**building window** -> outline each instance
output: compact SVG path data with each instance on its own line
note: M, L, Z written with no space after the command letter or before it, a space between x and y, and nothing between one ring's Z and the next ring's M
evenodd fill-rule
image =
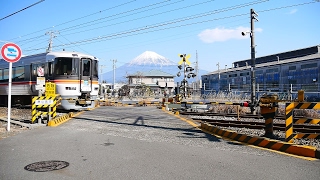
M301 65L301 69L312 68L317 68L317 63L311 63L309 64L305 64Z
M249 74L249 72L243 72L245 73L240 73L240 76L248 76Z
M267 68L266 73L269 73L278 72L278 68L274 68L272 69L268 69Z
M289 70L296 70L296 66L289 66Z
M259 70L254 73L256 74L263 74L263 70Z
M237 77L237 74L230 74L229 77Z
M152 78L152 82L155 83L158 81L156 78Z

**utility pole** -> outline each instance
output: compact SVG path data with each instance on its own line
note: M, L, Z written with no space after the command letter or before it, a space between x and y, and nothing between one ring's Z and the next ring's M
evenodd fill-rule
M114 93L115 87L115 74L116 64L117 60L116 59L112 60L113 62L113 93ZM114 95L115 95L116 94L114 94Z
M251 26L251 30L250 34L251 38L251 104L252 102L250 109L251 107L251 112L252 114L256 114L255 108L256 104L256 90L255 86L256 82L255 77L255 51L254 34L254 24L255 20L257 21L259 20L255 17L259 15L252 9L250 11Z
M198 59L198 54L196 50L196 61L195 66L196 74L199 75ZM199 84L200 84L199 78L198 77L200 76L196 76L196 84L195 88L197 92L200 86Z
M54 39L56 37L55 33L59 34L59 33L57 30L56 32L52 31L49 31L44 34L46 35L50 35L49 44L47 49L46 52L51 52L52 50L52 46L53 42L52 44L53 37Z
M104 65L100 65L101 79L100 93L100 95L101 97L103 93L104 94L103 92L103 77L102 73L103 75L103 70L101 70L107 66ZM104 96L103 94L103 98Z
M218 91L220 91L220 66L219 62L215 65L218 66Z

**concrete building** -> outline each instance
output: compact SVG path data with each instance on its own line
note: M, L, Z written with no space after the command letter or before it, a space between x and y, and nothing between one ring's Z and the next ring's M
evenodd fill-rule
M130 94L133 95L145 95L146 92L152 95L161 96L165 94L171 95L174 91L174 78L175 76L159 70L151 70L147 72L137 72L133 74L127 76L128 82L128 86L130 90Z
M320 75L319 71L320 67L320 45L310 47L266 56L256 58L255 79L256 77L256 91L258 95L262 93L270 92L274 92L279 94L284 93L290 93L294 94L299 90L304 90L306 95L310 97L320 97L320 88L319 81ZM207 94L211 92L217 92L221 91L228 92L251 92L251 59L246 60L233 62L233 67L224 69L220 69L202 76L201 75L202 83L202 94Z

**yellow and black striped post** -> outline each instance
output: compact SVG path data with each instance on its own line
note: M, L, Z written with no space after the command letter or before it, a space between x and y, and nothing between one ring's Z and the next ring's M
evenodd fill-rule
M264 117L265 121L265 135L263 136L270 138L274 138L273 129L273 119L275 118L277 110L278 110L278 105L276 101L278 98L278 96L276 95L265 95L260 98L260 104L261 115Z
M285 107L286 116L286 120L285 125L286 123L285 132L285 138L286 142L292 143L293 141L293 137L294 139L295 134L293 134L293 112L295 105L294 107L294 103L286 103L286 109Z
M320 134L316 134L314 133L310 134L298 133L293 133L293 128L294 124L302 124L306 123L311 124L320 124L320 119L314 119L306 118L294 119L293 114L293 110L296 109L320 109L320 103L318 102L293 102L291 103L286 103L286 110L285 108L286 114L286 126L285 131L286 141L292 143L294 138L301 138L316 139L320 139ZM301 97L300 100L302 99Z

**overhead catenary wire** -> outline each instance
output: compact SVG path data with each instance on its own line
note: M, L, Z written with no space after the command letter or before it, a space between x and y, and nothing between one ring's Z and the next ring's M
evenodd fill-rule
M70 34L75 34L77 33L89 31L112 26L121 24L138 20L141 20L147 18L153 17L158 15L162 15L166 13L172 12L178 10L187 8L191 7L195 7L195 6L204 4L210 2L214 1L215 0L210 0L208 1L202 2L193 4L191 5L180 7L175 9L169 10L162 12L154 14L150 14L150 15L137 18L136 18L129 20L124 21L111 24L110 25L102 26L95 28L84 30L77 32L72 33ZM134 13L119 17L116 17L112 19L110 19L106 21L98 22L101 23L102 23L110 21L115 20L126 17L134 15L140 13L156 9L161 7L165 7L166 6L175 4L183 1L184 0L179 0L181 1L174 2L164 5L152 8L147 10ZM87 26L80 26L81 29L82 28ZM79 26L77 26L78 27L79 29ZM97 22L96 24L98 24ZM94 23L93 25L95 25ZM70 35L69 33L68 35Z
M187 18L183 19L182 18L164 22L165 23L161 24L160 23L147 26L141 27L134 29L129 30L116 33L109 35L102 36L96 37L89 39L78 41L72 43L60 45L60 46L64 46L72 44L83 43L85 43L98 40L105 39L112 37L119 36L124 34L128 34L140 31L143 31L148 29L152 29L163 26L174 24L189 20L214 14L232 10L243 7L249 6L254 4L264 2L268 0L261 0L259 1L255 1L238 5L220 9L212 11L205 13L198 14L193 16L188 16ZM240 16L238 15L234 15L236 16L231 16L233 17ZM247 15L246 12L245 14L241 14L243 15ZM180 26L174 26L177 27L182 27ZM194 24L196 23L192 23L190 25ZM206 21L209 22L210 20Z
M136 8L132 10L126 11L112 15L102 18L97 19L92 21L79 24L69 27L63 29L59 29L60 32L67 32L75 29L77 30L88 26L82 26L85 24L86 24L108 18L109 17L113 17L118 15L125 14L132 11L137 10L144 8L149 7L156 4L160 4L158 3L154 3L154 4L138 8ZM23 40L18 41L15 43L20 43L26 41L34 40L37 39L43 36L38 36L30 38ZM70 35L83 32L87 32L89 30L84 30L79 32L67 34L64 35ZM125 16L120 17L121 18L124 17L131 16L137 13L133 13ZM108 20L109 21L119 19L119 17L117 18L116 18ZM103 21L101 22L95 24L99 24L108 21ZM52 29L50 28L52 27L44 29L42 30L45 30ZM169 4L171 4L178 3L176 2L172 3ZM59 25L65 24L67 23L62 23ZM180 2L184 0L181 0L177 2ZM70 22L75 21L73 20L71 21L67 21ZM94 24L90 24L90 26L92 25L96 25ZM91 15L96 14L98 13L94 13ZM85 16L82 18L86 17L88 16ZM76 19L77 20L81 18ZM209 0L212 1L214 0ZM146 11L141 11L144 12ZM56 27L58 26L53 26ZM105 27L107 26L102 26ZM40 31L35 31L38 32ZM161 7L163 7L162 5ZM116 25L115 23L114 25ZM20 36L19 38L21 38Z
M277 10L288 8L289 8L293 7L298 6L306 5L318 2L316 1L313 1L309 2L297 4L287 6L283 6L275 8L263 10L257 11L257 12L261 13ZM196 22L189 24L180 25L179 27L191 25L207 22L213 21L216 20L226 19L229 18L243 16L248 14L246 13L242 14L240 14L232 16L220 18L212 19L213 20L208 20L197 22ZM168 29L170 29L175 28L177 27L173 27L169 28L165 28ZM134 34L134 35L138 35L143 33L139 33L138 34ZM115 36L113 39L117 39ZM150 32L155 32L153 31L147 31ZM166 29L162 29L160 30L164 30ZM113 35L116 36L118 35ZM126 36L127 37L130 35ZM122 37L117 37L120 38ZM108 40L110 40L109 38Z
M113 9L126 5L135 1L137 0L132 0L127 2L126 2L103 10L101 10L97 12L87 15L71 20L61 23L57 25L45 28L31 33L20 36L12 39L12 41L16 39L20 38L24 36L29 36L29 35L45 31L51 29L53 27L57 27L72 22L88 17L102 12L105 11Z
M74 28L78 29L79 27L81 28L93 25L102 23L107 21L98 22L100 23L91 24L89 23L91 23L102 20L103 19L112 18L110 17L118 16L123 14L127 14L127 13L136 11L142 9L154 6L160 4L165 3L163 2L168 2L168 0L164 0L166 1L160 1L162 2L155 3L141 7L126 11L111 15L110 15L106 17L101 18L87 22L76 25L59 30L61 31L65 31L69 29ZM141 12L137 12L135 13L130 14L120 17L120 18L124 17L130 16ZM174 3L169 3L171 4L178 3L176 2L172 2ZM89 25L85 26L82 26L86 24L90 24ZM177 2L181 2L184 0L181 0ZM144 10L143 12L145 12L149 10ZM120 19L118 18L116 18L114 19L111 20ZM166 4L165 6L167 6ZM163 7L162 5L161 7ZM155 9L154 7L153 9ZM110 21L109 19L108 21Z
M0 19L0 21L9 17L16 14L29 8L44 1L45 0L41 0L37 2L22 9L18 11L4 17Z
M145 34L142 32L143 33L138 33L136 32L143 31L149 29L153 29L157 27L166 26L172 24L173 19L171 22L169 20L167 24L159 24L158 26L154 25L150 25L146 27L148 28L133 29L116 33L107 35L105 37L103 36L93 38L80 41L75 41L71 43L67 44L57 45L60 46L73 45L77 44L80 45L86 42L100 42L104 39L106 40L110 40L110 38L115 39L125 37L127 37L130 33L134 35ZM289 8L291 7L305 5L315 3L315 1L313 1L311 2L303 3L292 5L269 9L265 10L257 11L258 12L265 12L283 9L285 8ZM206 21L203 21L199 22L195 22L188 25L194 25ZM168 28L162 28L161 30L171 29L175 27L170 27ZM151 30L144 32L146 33L151 32L158 31L160 30L155 30L149 31ZM189 18L185 19L182 19L178 22L183 22L183 21L188 19ZM211 20L207 20L207 22L213 21ZM33 49L31 50L35 50L37 49ZM187 26L187 24L184 25ZM180 28L182 26L181 24ZM243 15L245 14L240 14ZM191 18L193 17L188 17ZM37 48L40 49L42 48Z
M119 23L115 23L108 26L104 26L104 27L108 27L119 24L129 22L136 20L150 17L158 15L161 15L170 12L187 8L210 2L213 0L211 0L200 3L196 3L189 6L186 6L178 8L168 11L166 11L152 15L150 15L139 18L134 19ZM186 16L190 19L188 20L193 19L196 17L192 18L194 16L196 16L198 18L210 15L211 14L214 12L217 13L217 11L221 10L226 9L226 8L222 8L220 9L211 11L194 15L190 16ZM232 6L227 8L229 8L236 8L236 6L239 8L245 4L247 4L248 6L249 3L245 3L243 4ZM257 1L252 1L254 2L252 3L260 2L264 2L269 0L255 0ZM184 19L185 18L181 18L177 19L170 20L173 21L179 20L179 22L183 21ZM32 40L37 39L40 37L38 36L36 37L27 39L26 41L28 40ZM78 29L82 27L83 23L81 24L76 25L77 29ZM127 12L132 11L134 10L131 10L127 11L119 13L117 14L124 14ZM64 31L64 29L59 29L59 32L63 33ZM67 35L72 35L76 33L70 33L68 34L64 34ZM25 40L21 40L16 43L20 43L24 41ZM113 17L117 15L112 15L109 17ZM148 6L143 6L145 7L149 7L150 5ZM86 31L80 31L83 32L88 32ZM253 5L251 4L252 2L251 3L250 1L250 5ZM142 9L140 8L135 8L138 9ZM134 14L130 14L128 15L132 15ZM117 19L119 18L114 18ZM113 20L115 19L110 19ZM179 0L178 2L180 2ZM106 22L105 20L104 22ZM169 20L168 22L170 22Z

